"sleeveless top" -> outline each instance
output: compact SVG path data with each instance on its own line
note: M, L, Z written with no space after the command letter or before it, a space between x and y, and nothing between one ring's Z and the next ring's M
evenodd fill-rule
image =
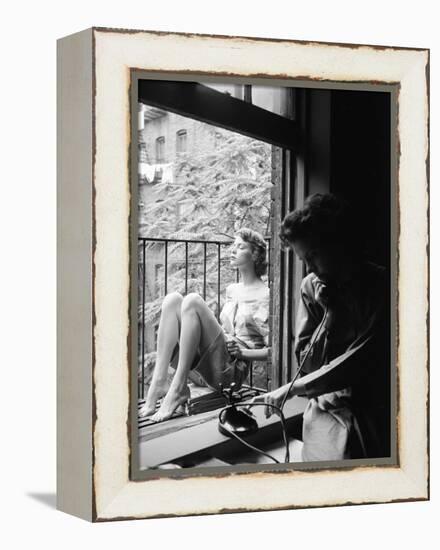
M244 343L248 348L253 349L268 347L269 329L268 321L269 313L269 288L266 286L262 286L255 289L249 289L244 287L243 283L235 283L227 287L226 292L226 301L220 315L220 319L221 325L226 335L234 337Z

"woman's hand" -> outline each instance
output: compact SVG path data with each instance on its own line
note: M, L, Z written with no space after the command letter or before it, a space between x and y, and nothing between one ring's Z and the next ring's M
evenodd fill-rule
M251 401L251 403L265 403L269 405L274 405L280 408L287 393L289 389L289 385L287 384L271 392L261 395L254 397ZM271 406L264 407L265 417L268 418L274 413L276 414L279 412Z
M314 296L316 301L320 304L323 309L327 309L331 305L334 300L334 289L332 293L332 287L328 285L319 279L317 277L314 281Z
M226 343L227 349L231 357L235 358L239 358L238 359L242 357L241 349L242 349L235 340L228 340Z
M315 299L326 312L326 319L324 324L327 331L334 335L335 327L335 321L340 305L338 302L337 288L333 285L328 285L317 279L315 282Z

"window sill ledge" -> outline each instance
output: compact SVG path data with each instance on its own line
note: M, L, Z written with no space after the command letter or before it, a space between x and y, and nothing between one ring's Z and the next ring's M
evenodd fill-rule
M157 425L146 428L140 433L139 454L139 465L141 469L156 468L163 464L173 462L189 455L205 452L215 456L216 453L229 454L240 445L240 451L246 450L238 442L223 435L218 431L218 415L221 409L192 416L179 417ZM252 445L263 445L275 440L282 441L281 426L278 416L273 415L266 420L263 407L256 407L253 411L259 426L258 432L247 439ZM296 397L287 402L284 409L285 416L288 427L297 421L304 412L308 399L304 397Z

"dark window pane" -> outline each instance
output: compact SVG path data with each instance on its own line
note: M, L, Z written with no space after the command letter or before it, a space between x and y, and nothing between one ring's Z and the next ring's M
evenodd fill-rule
M162 136L156 139L156 162L163 162L165 159L165 137Z
M185 130L179 130L176 135L176 152L179 153L183 153L187 151L187 131Z

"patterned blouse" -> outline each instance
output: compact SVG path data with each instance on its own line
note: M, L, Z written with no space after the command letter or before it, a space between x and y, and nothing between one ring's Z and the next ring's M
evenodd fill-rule
M228 286L226 290L226 301L220 315L220 319L223 330L227 335L232 336L239 340L250 349L256 349L268 347L269 333L268 317L269 315L269 289L266 285L251 289L244 287L243 283L236 283Z

